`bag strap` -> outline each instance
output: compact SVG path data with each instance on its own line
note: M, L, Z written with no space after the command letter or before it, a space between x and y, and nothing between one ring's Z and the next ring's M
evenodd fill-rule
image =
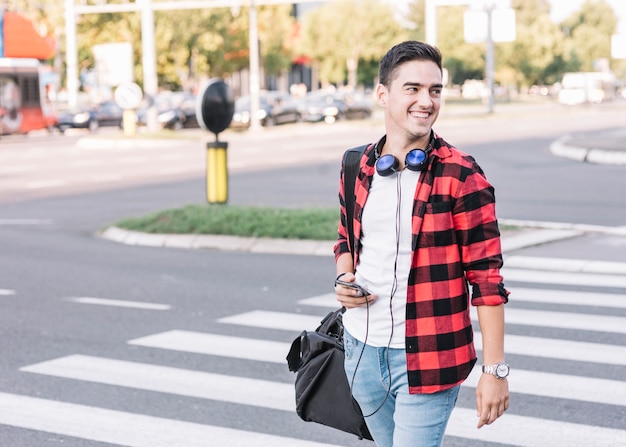
M346 210L346 219L350 250L354 257L354 236L353 225L355 201L354 189L359 169L361 157L369 144L349 149L344 154L344 198Z
M305 330L293 341L287 356L288 367L291 372L296 372L300 369L302 362L302 357L301 348L302 338L307 335L307 331Z

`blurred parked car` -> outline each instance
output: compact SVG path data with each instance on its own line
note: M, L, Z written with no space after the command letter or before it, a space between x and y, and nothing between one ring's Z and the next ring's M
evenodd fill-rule
M157 115L157 121L160 127L165 129L178 130L185 128L197 128L199 125L195 115L195 108L196 100L195 96L179 92L174 93L170 93L157 96L154 102ZM145 127L149 105L146 104L137 111L137 124Z
M362 119L370 117L372 113L372 102L362 95L351 93L347 94L322 92L309 92L300 102L300 111L303 120L311 122L318 122L323 121L329 123L333 123L340 119Z
M288 93L273 91L260 93L259 100L258 118L262 126L270 126L278 124L293 123L300 122L302 118L300 112L297 102ZM249 127L251 119L251 108L249 96L242 96L235 101L235 109L233 118L231 123L231 127Z
M59 111L58 118L58 122L56 126L62 134L69 129L87 129L92 132L97 130L99 128L99 124L96 113L95 108L80 108L76 108L68 109L63 111Z
M106 101L99 104L95 106L95 111L98 123L100 127L109 126L115 126L120 127L122 126L123 114L124 110L114 101Z
M83 106L58 111L58 122L56 126L62 134L69 129L86 129L92 132L103 126L112 126L121 127L123 118L123 109L112 101L106 101L91 107Z

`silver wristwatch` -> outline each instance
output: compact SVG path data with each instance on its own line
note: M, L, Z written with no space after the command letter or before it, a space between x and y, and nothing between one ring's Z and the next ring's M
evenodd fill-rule
M509 374L510 370L509 365L503 362L491 365L482 365L482 372L493 375L499 379L505 379Z

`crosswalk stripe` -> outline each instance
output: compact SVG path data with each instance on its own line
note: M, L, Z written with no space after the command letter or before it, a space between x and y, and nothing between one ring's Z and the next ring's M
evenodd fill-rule
M218 319L219 323L234 324L244 326L295 331L299 333L303 330L314 330L320 323L324 316L318 316L280 312L256 310L229 316Z
M513 301L518 301L540 303L545 303L569 305L610 307L617 308L626 308L626 294L620 294L598 293L574 291L522 288L513 287L510 288L511 294L510 299Z
M446 430L446 435L519 447L555 446L582 447L598 446L607 447L624 447L624 439L626 439L626 431L616 429L529 417L506 413L493 424L476 430L477 419L476 411L457 407L452 412L451 418Z
M506 324L515 324L556 328L606 332L626 333L626 318L610 316L572 313L506 308ZM267 328L273 328L277 327L286 330L300 331L304 329L313 330L318 326L322 317L269 311L257 310L222 318L217 321L224 323ZM472 307L471 311L472 319L476 319L476 309Z
M170 447L183 445L187 447L205 447L209 445L235 447L340 447L335 445L314 442L279 436L162 418L88 406L4 393L0 393L0 424L88 439L94 441L130 447Z
M58 377L173 394L269 408L292 412L295 410L293 385L245 378L240 378L160 366L80 355L74 355L23 367L22 371ZM626 400L626 383L612 380L588 378L515 369L515 375L509 381L510 391L524 394L614 405L622 405ZM482 373L476 367L467 381L463 383L463 387L476 387Z
M161 418L38 398L0 393L0 424L47 432L129 447L169 447L180 445L183 438L185 447L206 447L208 439L212 445L223 445L233 447L339 447L334 445L272 435ZM453 411L446 435L522 447L535 447L541 445L565 445L569 447L587 447L592 446L614 447L623 446L626 432L622 430L534 418L507 413L497 423L479 430L474 427L477 421L475 411L459 407Z
M237 337L178 330L172 330L128 341L129 344L178 351L245 359L278 363L286 363L285 359L290 345L286 343L255 339Z
M515 324L565 329L572 329L590 331L622 333L626 333L626 318L622 317L589 314L562 312L557 312L541 310L529 310L523 309L507 308L505 318L507 324ZM476 310L472 308L472 318L476 320Z
M108 306L118 307L133 308L148 310L169 310L172 306L170 305L154 303L133 301L110 299L91 297L74 297L66 299L69 301L84 304L88 304Z
M215 374L169 367L80 355L72 355L65 357L43 362L21 368L22 371L59 377L180 395L276 409L295 412L295 403L293 385L262 380Z
M626 318L582 313L557 312L541 310L526 310L507 307L506 312L506 321L511 324L534 325L557 328L609 332L626 333ZM580 292L572 292L528 289L522 288L518 289L512 288L512 300L540 302L547 302L580 305L584 304L618 308L626 307L626 296L615 294L591 294ZM308 298L297 301L302 304L326 307L337 307L335 295L331 293ZM473 320L477 320L476 309L473 305L470 309Z
M507 287L511 293L509 299L513 302L519 301L524 302L545 303L580 306L584 306L622 308L626 308L626 293L622 294L600 293L560 290L523 288L519 287ZM335 293L329 293L298 300L298 303L313 306L334 308L339 307Z
M509 354L521 355L544 358L617 365L626 366L626 346L613 345L546 338L524 336L505 334L505 351ZM482 345L482 334L478 331L474 331L474 340L478 350Z
M504 267L501 272L507 282L515 281L533 283L571 285L626 288L626 275L615 275L587 273L582 274L578 273L521 269L516 269Z
M173 394L290 411L295 410L293 385L255 379L229 376L162 366L82 355L73 355L22 367L22 371L65 378ZM607 404L620 405L626 402L626 382L575 376L528 371L516 368L516 375L510 379L511 391L554 398L560 398ZM477 367L463 386L476 386L481 373Z
M586 362L620 365L626 365L626 346L571 341L558 339L512 335L507 334L505 340L507 353L514 354ZM254 311L222 318L218 321L224 323L263 328L269 328L288 331L295 331L299 333L302 329L313 330L317 327L323 317L319 316L261 311ZM479 331L475 331L474 336L477 347L482 346L482 338ZM507 322L510 316L507 312ZM567 314L563 317L567 317L571 314Z
M613 380L531 371L515 368L508 380L510 391L523 394L596 403L614 405L624 405L626 401L626 382ZM482 374L481 369L476 366L462 386L476 387Z
M536 270L544 271L545 270L567 272L593 273L606 274L626 275L626 263L621 262L601 261L597 261L582 259L560 258L551 258L528 256L518 256L514 255L505 257L505 265L509 268L514 268Z
M173 330L128 341L129 344L155 348L186 352L284 364L286 355L290 347L288 343L178 330ZM507 334L505 338L506 352L512 354L546 358L626 366L626 346L613 345ZM479 350L482 345L482 337L480 331L475 331L474 336L475 344ZM274 325L274 329L283 329Z

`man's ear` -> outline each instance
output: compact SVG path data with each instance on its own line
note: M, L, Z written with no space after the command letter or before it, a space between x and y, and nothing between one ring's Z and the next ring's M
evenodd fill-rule
M387 90L385 86L381 84L378 84L376 91L376 97L379 104L383 107L385 107L387 103Z

